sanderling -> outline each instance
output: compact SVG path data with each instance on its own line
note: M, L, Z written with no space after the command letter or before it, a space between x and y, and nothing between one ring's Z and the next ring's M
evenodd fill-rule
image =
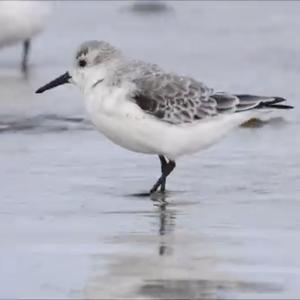
M51 8L51 4L44 1L0 1L0 48L22 42L23 44L23 52L21 68L23 72L27 72L28 62L28 58L30 47L32 37L39 33L43 28L45 24L45 21L49 14Z
M112 141L117 144L132 151L150 154L158 155L161 163L161 175L152 188L150 194L160 189L165 192L166 179L175 167L175 162L178 157L196 152L217 142L227 133L253 117L257 117L274 109L288 109L293 107L282 104L286 99L279 97L267 97L242 94L216 93L202 83L191 78L165 72L159 66L139 61L131 60L123 56L122 52L104 41L90 41L82 44L76 54L73 69L37 90L36 93L41 93L47 90L66 83L72 83L78 86L83 93L87 111L96 128Z

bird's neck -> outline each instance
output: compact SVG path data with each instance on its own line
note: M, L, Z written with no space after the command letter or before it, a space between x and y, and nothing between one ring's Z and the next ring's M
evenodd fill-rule
M84 81L83 88L84 93L97 87L105 84L106 88L108 86L114 86L119 85L122 78L121 70L123 65L122 62L116 59L115 61L109 63L109 66L108 64L104 64L96 67L96 68L90 70Z

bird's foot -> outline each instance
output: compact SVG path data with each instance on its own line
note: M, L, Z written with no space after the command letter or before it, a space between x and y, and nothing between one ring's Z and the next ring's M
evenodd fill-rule
M166 199L167 197L166 193L162 193L161 191L156 191L158 192L155 192L150 195L150 199L153 201L154 205L154 206L163 207L167 205L168 205L168 203Z
M154 185L150 191L150 194L152 194L156 192L157 192L157 191L160 186L160 191L161 193L165 193L166 178L165 176L161 176Z

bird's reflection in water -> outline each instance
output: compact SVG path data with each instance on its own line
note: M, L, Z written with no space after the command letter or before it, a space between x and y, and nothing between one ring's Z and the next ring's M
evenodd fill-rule
M172 253L172 249L170 245L168 245L168 239L165 237L169 234L173 231L174 231L175 227L176 212L175 210L167 209L167 208L169 204L167 201L167 194L156 194L155 196L151 196L152 201L154 202L154 206L158 207L159 211L158 210L159 222L159 228L158 232L160 237L160 242L158 252L160 256L161 256Z
M271 293L280 293L284 290L280 285L271 283L239 280L238 278L225 278L217 273L210 277L210 271L207 275L204 270L214 271L214 265L204 260L194 260L198 263L192 267L188 265L175 264L178 275L170 274L169 278L161 277L157 275L158 279L146 279L138 290L138 295L154 298L169 299L214 299L231 297L229 295L244 295L250 293L258 293L259 295ZM176 234L175 229L176 210L170 209L170 205L167 201L167 195L156 195L153 200L156 207L158 207L158 213L159 223L158 234L160 238L159 243L158 252L159 256L169 256L178 255L178 251L182 254L182 246L169 237ZM189 270L191 277L185 275L185 270ZM192 251L189 255L193 256Z
M150 212L140 211L140 215L154 217L155 227L141 234L131 233L127 235L121 234L109 242L119 250L107 256L108 249L102 253L94 254L93 271L84 289L84 297L96 299L102 298L127 299L147 298L156 299L220 299L253 295L272 295L282 293L283 287L279 284L267 282L244 280L238 276L231 275L218 269L219 265L222 261L214 250L214 246L201 233L200 227L198 235L181 228L178 217L186 213L171 194L164 195L158 194L151 196L155 209ZM123 218L132 217L132 213L137 214L136 210L131 210L122 214ZM108 262L108 267L103 273L103 265ZM118 289L112 282L118 282ZM112 213L120 215L120 211Z

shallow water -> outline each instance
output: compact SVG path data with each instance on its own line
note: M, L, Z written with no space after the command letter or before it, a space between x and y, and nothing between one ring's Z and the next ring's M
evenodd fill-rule
M300 3L263 2L197 3L168 2L161 11L156 9L150 12L133 9L130 2L76 2L56 3L53 19L44 33L36 39L33 45L31 74L25 80L17 69L20 52L19 46L1 51L0 68L0 181L0 228L1 236L0 259L0 298L209 298L215 299L250 298L299 298L300 261L299 170L300 166L299 115L297 107L279 119L253 128L241 128L217 145L206 151L178 161L177 168L168 181L169 191L166 196L138 196L147 191L159 174L158 158L128 152L112 144L94 130L85 116L79 92L71 87L62 87L40 96L34 95L34 89L66 70L77 45L84 39L103 39L119 46L133 56L161 64L164 68L193 76L220 90L283 96L296 106L300 88L298 83L300 63L299 53Z

